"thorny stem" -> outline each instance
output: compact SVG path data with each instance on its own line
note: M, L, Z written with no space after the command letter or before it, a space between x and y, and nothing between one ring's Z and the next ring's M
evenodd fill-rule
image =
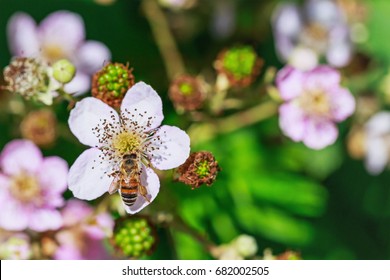
M209 123L195 124L189 128L188 132L190 136L193 145L195 145L212 139L219 134L227 134L245 127L254 124L270 117L276 114L278 106L274 101L267 101L244 111L235 114L227 117L216 120L214 123Z
M158 5L155 0L142 0L142 8L144 13L146 17L149 22L158 47L162 55L167 73L170 80L173 80L177 74L185 73L185 69L184 65L183 60L179 52L173 36L170 30L168 22L163 12Z

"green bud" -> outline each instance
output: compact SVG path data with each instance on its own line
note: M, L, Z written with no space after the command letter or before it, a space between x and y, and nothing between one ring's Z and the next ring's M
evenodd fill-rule
M66 59L61 59L54 63L52 67L53 67L53 77L59 82L65 84L71 82L74 77L76 73L76 68L71 62Z

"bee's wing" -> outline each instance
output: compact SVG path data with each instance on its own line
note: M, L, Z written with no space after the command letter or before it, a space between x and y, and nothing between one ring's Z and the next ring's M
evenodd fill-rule
M120 182L119 177L120 179L120 173L118 172L115 176L113 180L110 185L109 190L108 189L109 194L112 194L116 192L120 187Z

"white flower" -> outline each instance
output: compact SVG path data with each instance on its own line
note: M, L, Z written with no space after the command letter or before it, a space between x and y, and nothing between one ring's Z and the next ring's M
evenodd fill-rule
M172 169L184 163L190 153L190 140L188 135L179 128L165 125L160 126L163 119L162 104L161 97L148 85L140 81L130 89L123 100L119 114L109 106L96 98L85 98L76 104L75 108L70 112L69 125L71 130L81 143L92 147L81 154L70 169L68 180L69 188L77 198L91 200L103 195L110 187L124 155L136 151L142 155L141 183L148 191L150 202L154 200L159 191L159 178L150 166L162 170ZM140 194L131 208L123 204L127 212L132 214L138 212L150 203Z
M372 117L368 121L365 126L365 149L366 153L365 160L365 164L366 168L371 175L376 175L382 172L388 164L390 160L390 113L382 111L376 114Z

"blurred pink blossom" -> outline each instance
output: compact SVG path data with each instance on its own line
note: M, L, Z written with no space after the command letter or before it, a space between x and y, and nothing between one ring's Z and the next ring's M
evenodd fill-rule
M62 58L66 58L73 62L77 68L77 72L75 77L70 83L65 86L66 91L72 93L81 94L87 92L90 87L90 75L97 71L102 66L104 62L110 60L111 54L108 48L101 42L91 40L85 41L85 29L83 19L78 14L67 11L58 11L48 15L38 26L32 17L25 13L19 12L13 15L10 19L7 27L9 48L12 54L16 56L31 57L39 57L45 61L51 63L56 61Z
M13 260L25 260L31 258L32 252L30 244L30 240L28 236L22 233L13 233L0 230L0 259Z
M57 230L62 224L62 218L57 208L65 204L61 194L66 190L66 180L68 172L68 166L65 160L55 156L43 158L41 151L31 142L26 140L14 140L5 146L0 155L0 227L9 230L20 230L31 229L37 231Z
M310 71L303 72L290 66L286 66L278 72L276 82L281 97L284 101L284 104L280 106L279 111L280 116L279 121L280 126L284 134L297 142L301 141L310 148L315 149L321 149L334 143L338 136L338 131L336 123L343 121L353 113L355 109L355 100L348 89L341 87L340 82L341 78L339 72L328 66L320 66Z
M67 202L66 206L62 212L64 223L64 228L56 234L56 239L59 245L54 256L55 259L107 259L111 258L104 247L103 240L108 237L111 237L114 225L114 222L111 216L107 213L94 213L93 208L86 203L75 199L74 199Z
M77 198L91 200L96 198L107 192L117 172L124 155L133 152L140 153L143 165L140 161L140 180L148 191L148 198L151 202L157 197L160 185L158 176L149 165L144 163L150 163L154 168L162 170L171 169L179 166L188 158L190 150L190 140L188 135L177 127L165 125L160 126L163 119L162 102L158 94L147 84L139 82L128 91L122 102L120 115L112 108L98 99L94 98L85 98L77 103L75 107L70 113L69 124L71 130L81 143L92 147L80 155L70 169L68 180L69 188ZM139 195L134 204L130 207L124 204L126 211L132 214L140 211L149 204L143 196Z

